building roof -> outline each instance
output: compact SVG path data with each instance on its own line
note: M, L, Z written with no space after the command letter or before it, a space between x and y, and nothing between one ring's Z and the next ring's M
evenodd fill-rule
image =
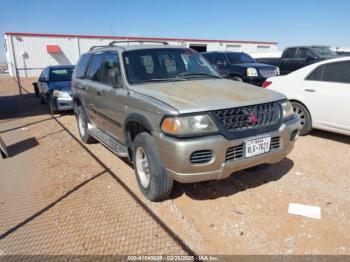
M9 32L5 32L4 35L22 36L43 37L51 37L74 38L90 38L105 39L128 40L141 40L164 41L168 41L191 42L216 42L235 43L258 44L276 45L279 43L277 42L256 41L236 40L229 40L207 39L203 39L181 38L169 38L153 37L131 36L117 36L95 35L90 35L68 34L57 34L37 33Z

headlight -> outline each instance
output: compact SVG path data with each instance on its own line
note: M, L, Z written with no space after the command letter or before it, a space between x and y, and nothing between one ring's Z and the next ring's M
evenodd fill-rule
M247 76L250 77L257 77L258 75L258 73L256 69L254 68L247 68Z
M205 114L205 115L190 116L180 117L168 117L164 119L161 125L161 129L164 133L172 135L180 136L193 135L197 135L215 132L219 131L214 122L210 117L210 116Z
M282 105L283 113L283 118L286 119L290 118L293 114L294 116L294 112L292 104L288 101L286 101L281 104Z
M64 91L54 90L53 95L54 97L61 98L70 98L70 95L66 92Z

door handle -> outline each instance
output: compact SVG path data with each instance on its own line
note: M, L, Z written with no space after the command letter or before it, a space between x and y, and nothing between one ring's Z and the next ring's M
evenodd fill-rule
M314 93L312 92L316 92L316 90L314 89L304 89L304 91Z

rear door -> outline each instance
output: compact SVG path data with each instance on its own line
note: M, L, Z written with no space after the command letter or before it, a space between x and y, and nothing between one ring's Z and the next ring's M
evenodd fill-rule
M119 57L117 52L106 52L104 54L100 69L101 74L99 79L99 83L96 83L95 87L96 91L96 95L94 98L94 110L97 119L96 124L98 128L112 136L116 139L120 141L123 136L122 126L124 107L124 99L127 95L127 90L123 88L120 67Z
M85 75L85 80L82 87L83 89L84 95L84 99L85 107L92 123L96 125L97 125L99 116L96 111L94 101L98 91L97 85L99 85L101 74L101 66L103 59L104 54L101 51L100 53L96 53L92 54L86 76Z
M318 67L307 77L303 87L305 100L310 111L315 125L331 127L350 131L350 119L349 115L350 109L350 61L342 61L333 63L325 64Z
M289 74L291 72L295 71L297 68L297 58L296 54L297 52L297 48L288 48L284 53L281 59L280 64L280 71L281 75Z

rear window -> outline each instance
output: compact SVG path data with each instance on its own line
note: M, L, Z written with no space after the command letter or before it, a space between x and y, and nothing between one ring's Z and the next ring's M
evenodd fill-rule
M72 78L73 68L70 68L66 69L52 69L50 72L50 81L53 82L71 81Z
M90 59L91 54L83 54L80 59L76 67L76 77L79 78L84 78L86 70L86 68Z

